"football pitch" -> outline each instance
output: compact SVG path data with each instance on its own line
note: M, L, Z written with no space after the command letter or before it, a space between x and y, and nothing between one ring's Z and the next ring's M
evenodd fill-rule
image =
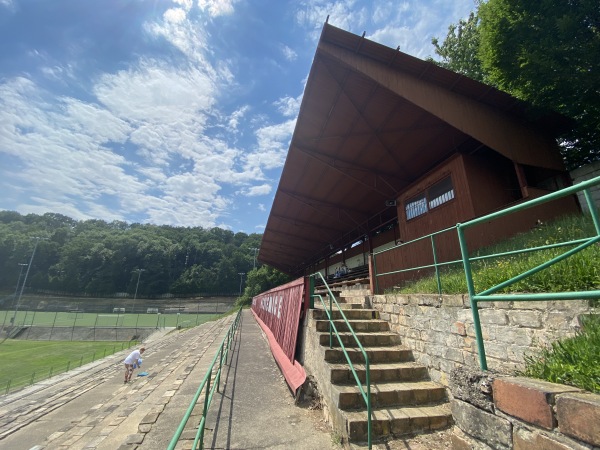
M6 339L0 345L0 392L0 396L21 387L26 386L110 355L114 353L137 345L137 341L117 342L99 342L31 341Z
M198 325L214 319L220 315L213 314L183 314L173 313L161 314L103 313L67 312L19 311L15 315L15 311L0 311L0 325L8 326L13 324L17 326L71 327L101 327L150 328L178 327L185 328Z

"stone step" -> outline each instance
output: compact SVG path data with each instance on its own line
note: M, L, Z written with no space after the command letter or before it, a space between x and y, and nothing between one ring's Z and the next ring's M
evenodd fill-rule
M344 314L348 320L364 320L379 319L379 314L377 310L371 309L344 309ZM326 320L328 319L326 311L320 306L319 308L315 303L315 308L316 309L312 310L314 319L319 320ZM333 320L342 320L341 312L334 307L333 311L331 313Z
M359 309L363 309L363 304L358 302L354 303L344 302L337 299L337 305L333 302L333 311L341 309L345 311L348 310ZM315 299L315 309L324 309L329 309L329 304L330 306L329 300L324 298L325 304L326 304L326 308L323 305L318 299ZM339 309L338 307L339 304Z
M429 381L419 381L417 382L403 382L377 383L371 385L371 406L379 408L393 406L426 405L440 402L446 399L445 387L437 383ZM333 389L337 394L337 406L342 410L353 410L365 407L365 403L361 393L357 385L332 385Z
M349 286L345 286L339 291L341 296L346 296L350 297L353 296L357 296L368 297L372 295L370 289L370 288L358 285L353 287Z
M428 379L428 373L426 367L415 362L400 362L402 363L386 364L386 363L370 365L370 379L371 383L402 381L420 381ZM339 363L341 364L328 364L330 371L330 381L335 384L354 384L355 380L354 376L348 364ZM360 381L365 383L366 377L366 370L364 364L352 365Z
M413 359L412 351L404 347L396 345L397 346L375 347L370 347L365 349L370 364L403 362L412 361ZM346 363L347 361L343 351L339 348L325 348L325 361L332 363ZM364 358L362 352L357 348L347 348L346 351L352 363L364 363Z
M387 321L378 319L371 319L369 320L349 320L350 325L355 332L372 332L389 331L389 324ZM329 320L316 320L316 331L321 332L329 332ZM334 324L338 332L345 332L349 331L348 326L344 320L334 320Z
M331 340L331 345L334 347L340 347L340 340L346 348L358 347L356 340L357 339L363 347L375 347L392 346L400 344L401 340L398 334L391 332L369 332L365 333L355 332L355 334L348 332L342 332L337 335L334 333L330 340L330 332L325 333L319 333L319 343L324 346L329 346Z
M379 440L393 436L397 437L409 434L432 431L448 427L453 423L452 416L448 404L429 406L373 409L371 419L373 440ZM346 419L350 442L367 442L367 412L346 412L342 412Z

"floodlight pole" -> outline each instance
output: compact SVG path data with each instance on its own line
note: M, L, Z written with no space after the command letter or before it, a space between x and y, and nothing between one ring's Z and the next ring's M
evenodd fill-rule
M139 272L138 273L138 277L135 290L133 302L132 313L134 313L136 299L141 275L141 273L146 270L144 269L136 269L135 271Z
M31 268L34 257L38 244L40 240L47 240L47 238L35 237L36 242L30 259L24 279L17 302L15 310L15 313L13 317L13 327L15 324L16 318L18 311L19 306L29 272Z
M18 279L14 295L14 300L16 301L21 278L23 269L23 267L29 265L25 263L18 263L18 266L20 266L19 276ZM0 334L4 328L8 314L9 313L5 314L3 322L2 327L0 327Z
M238 273L239 276L240 274L240 285L239 296L241 296L242 290L242 286L243 276L246 274L244 273Z
M255 247L249 249L254 251L254 258L253 265L253 269L256 269L256 261L257 251L260 249L258 248L253 248Z

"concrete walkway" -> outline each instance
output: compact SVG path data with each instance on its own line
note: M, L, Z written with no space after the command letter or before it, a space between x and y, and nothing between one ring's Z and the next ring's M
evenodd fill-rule
M21 450L64 449L149 450L166 448L206 372L233 318L229 316L186 331L174 331L164 336L154 336L148 339L142 369L150 374L146 377L135 377L131 384L123 384L123 360L130 350L126 350L7 396L0 397L0 449ZM248 310L243 312L240 331L237 335L229 364L224 369L221 392L213 398L206 425L205 448L240 449L265 448L325 449L338 448L332 442L329 428L322 423L320 411L312 411L295 406L291 395L274 361L261 331ZM192 438L199 419L198 412L194 410L194 420L190 422L178 445L180 449L191 448Z

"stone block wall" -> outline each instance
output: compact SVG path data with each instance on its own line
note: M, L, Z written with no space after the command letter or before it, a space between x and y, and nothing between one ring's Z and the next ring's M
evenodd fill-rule
M370 298L371 306L379 311L381 318L388 321L392 330L401 336L403 344L410 348L418 362L427 366L432 379L448 386L449 376L453 369L460 367L479 368L478 353L468 295L378 295ZM524 356L542 345L546 345L560 338L573 335L580 327L580 315L598 312L585 300L570 301L530 302L502 302L480 303L480 319L487 358L488 370L509 375L523 367Z
M534 450L581 450L598 448L600 444L600 395L591 394L572 387L524 378L512 377L495 377L488 372L477 372L462 368L452 372L452 409L455 425L452 436L453 450L480 450L497 449Z
M600 160L579 168L572 171L570 174L574 184L589 180L596 177L600 176ZM591 196L597 208L600 208L600 183L590 189ZM583 211L588 211L588 206L582 191L577 193L579 202Z

